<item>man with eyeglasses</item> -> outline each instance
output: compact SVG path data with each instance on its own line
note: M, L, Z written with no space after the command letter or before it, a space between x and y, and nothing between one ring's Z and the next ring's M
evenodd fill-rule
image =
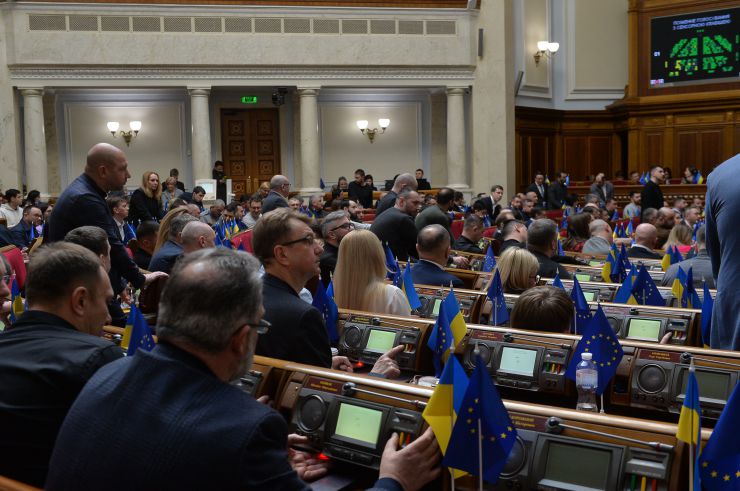
M350 220L345 211L336 211L327 215L322 223L321 230L324 240L324 249L321 255L320 260L321 279L325 287L328 287L337 262L339 245L343 237L355 228Z
M288 200L291 185L287 177L280 175L274 175L270 181L270 193L262 200L262 213L264 214L278 208L289 207Z

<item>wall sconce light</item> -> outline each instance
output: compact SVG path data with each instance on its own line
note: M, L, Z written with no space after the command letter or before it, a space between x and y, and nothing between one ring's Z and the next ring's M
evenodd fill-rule
M540 60L542 56L549 57L557 52L559 48L559 43L555 42L542 41L538 41L537 45L538 51L534 55L535 64L538 65Z
M378 119L378 124L380 128L368 129L368 120L360 120L356 121L356 125L363 135L366 135L369 139L372 144L377 133L381 134L385 132L387 128L390 124L390 119L384 118Z
M128 147L132 139L136 137L142 126L141 121L130 121L129 125L130 127L130 131L124 131L122 129L119 133L119 122L115 121L110 121L112 122L107 122L107 127L115 139L117 132L118 132L125 142Z

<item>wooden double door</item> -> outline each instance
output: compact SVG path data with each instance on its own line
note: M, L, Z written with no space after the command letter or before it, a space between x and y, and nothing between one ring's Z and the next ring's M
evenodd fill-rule
M232 179L232 191L238 200L242 194L251 194L257 191L261 182L270 180L273 175L281 173L280 163L279 118L278 109L268 108L264 109L221 109L222 159L224 163L224 171L227 177Z

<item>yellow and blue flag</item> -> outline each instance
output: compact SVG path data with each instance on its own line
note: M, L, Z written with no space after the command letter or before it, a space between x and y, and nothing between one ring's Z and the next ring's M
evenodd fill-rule
M124 331L124 336L122 342L122 347L127 350L127 356L133 356L137 350L142 349L146 351L150 351L155 347L155 343L153 337L151 329L148 324L143 315L136 305L131 305L129 314Z
M714 301L712 297L706 282L704 282L703 289L703 297L701 317L701 333L704 347L709 349L710 345L711 325L711 321Z
M401 289L405 294L412 310L420 309L421 304L412 279L411 262L409 261L403 273L401 285Z
M633 228L632 219L630 219L627 226L626 231L626 237L632 237L633 232Z
M590 308L586 300L579 282L577 278L574 277L573 282L573 287L570 295L573 302L576 313L576 315L572 323L572 332L576 334L583 331L590 321L592 317Z
M686 275L686 282L680 300L682 308L689 308L698 309L701 303L701 301L695 288L693 281L693 268L690 267Z
M611 249L607 255L602 269L601 275L604 282L610 283L613 282L612 275L618 271L616 248L616 246L612 243Z
M694 175L692 179L693 184L702 184L704 181L704 179L702 175L698 170Z
M497 326L509 321L509 317L507 309L500 275L498 270L496 270L490 285L487 291L487 297L491 300L492 304L490 324Z
M670 266L677 263L682 261L683 258L678 250L677 246L669 246L664 255L661 261L663 271L667 271Z
M573 355L565 375L575 381L576 368L581 359L581 353L586 352L592 353L594 363L598 372L598 381L597 394L602 394L616 371L623 354L623 350L600 305L599 305L596 312L586 327Z
M734 389L713 430L712 434L698 459L702 488L707 491L722 490L737 490L740 483L740 438L740 398L740 384L737 384Z
M632 294L632 287L633 283L637 276L636 270L634 267L630 269L630 273L626 276L622 284L617 291L614 298L613 303L623 303L628 304L637 305L637 301Z
M23 298L21 295L21 291L14 276L12 280L11 291L11 306L9 315L9 319L11 323L15 323L17 319L25 310L25 303Z
M489 272L493 271L496 266L496 261L493 250L492 245L489 244L489 246L487 250L483 267L483 272Z
M683 294L686 283L686 274L682 268L678 266L678 270L676 276L673 281L671 290L674 297L680 301L683 297Z
M477 476L482 476L485 481L496 484L517 437L517 432L501 399L485 364L478 355L476 365L463 398L458 417L455 422L443 461L443 465L464 471Z
M467 327L464 319L459 307L459 304L454 294L454 290L452 288L443 301L445 305L445 309L454 338L454 347L457 347L467 332Z
M693 446L695 455L699 455L699 445L701 441L701 418L700 399L698 385L695 375L695 368L692 360L688 373L688 378L685 391L685 395L681 411L676 434L677 439ZM697 491L701 490L699 466L698 459L690 460L694 465L694 471L693 475L694 483L693 489Z
M323 282L319 281L315 295L313 297L312 305L321 312L324 319L328 336L331 343L335 343L339 338L336 324L338 319L338 309L334 299L333 279L325 290ZM329 294L330 290L331 296Z
M469 382L464 370L455 356L451 356L446 364L437 384L427 405L422 414L434 433L441 451L444 456L446 453L453 427L460 412L464 396ZM455 479L466 473L461 471L455 471Z
M560 256L565 256L564 250L563 249L561 240L558 239L557 242L557 248L558 246L557 255Z
M435 377L440 377L442 372L442 362L447 360L449 356L451 347L453 346L454 338L450 325L448 317L445 310L445 304L443 301L440 305L439 312L433 329L427 344L432 351L432 357L435 370Z
M632 289L632 293L638 305L665 306L665 301L662 296L661 296L655 283L644 266L641 266L636 278L633 282Z

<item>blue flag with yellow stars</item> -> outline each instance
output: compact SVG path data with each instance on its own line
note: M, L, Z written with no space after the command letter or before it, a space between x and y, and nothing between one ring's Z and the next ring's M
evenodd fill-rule
M483 267L483 272L491 272L496 266L496 262L492 246L490 243L486 253L485 260Z
M740 384L737 384L722 412L709 440L698 458L702 488L707 491L722 490L736 490L740 488L740 437L740 396Z
M500 275L498 270L496 270L487 292L487 296L491 300L492 304L490 323L492 325L500 325L509 321L509 316L506 304Z
M586 327L574 353L565 375L575 381L576 368L581 359L581 353L586 352L592 353L594 363L598 371L598 381L597 394L601 395L616 372L619 363L623 355L623 350L600 305L599 305L596 312Z
M557 271L554 279L552 285L563 290L565 290L565 288L559 275L559 271L558 273Z
M445 310L445 303L441 302L439 309L439 313L433 329L428 341L428 346L432 351L432 357L435 370L435 377L440 377L442 372L442 361L446 361L450 353L450 349L453 345L454 339L448 316Z
M392 280L393 285L400 288L401 286L401 274L400 267L390 248L387 243L383 245L384 247L386 266L388 270L387 277L388 279Z
M660 294L654 281L650 276L647 270L644 266L641 266L632 286L632 295L635 299L638 305L665 306L665 301Z
M496 483L517 437L517 432L487 370L486 365L478 355L476 362L476 367L472 374L457 417L452 432L443 461L444 466L465 471L473 475L480 476L489 483ZM479 448L483 469L479 468Z
M146 351L151 351L155 346L152 331L142 313L135 305L131 305L129 314L124 331L124 335L121 346L127 349L127 356L133 356L137 350L142 349Z
M324 180L323 182L323 178L320 178L320 189L324 190L326 186L325 185Z
M584 329L588 324L592 317L591 311L583 293L582 289L578 280L574 276L573 283L573 287L571 291L571 298L573 302L576 313L572 326L572 331L576 334L584 332Z
M691 266L686 274L686 282L680 298L681 307L684 308L699 309L701 305L701 301L695 288L693 280L693 269Z
M328 289L324 289L323 282L319 281L315 295L313 297L312 305L321 312L324 318L328 336L331 343L338 341L339 337L336 325L338 318L338 309L333 297L333 280L327 288ZM329 288L331 288L331 297L328 293Z
M701 332L703 343L705 348L709 348L710 344L711 322L714 301L712 297L706 282L704 282L704 296L701 309L702 310L701 317Z

